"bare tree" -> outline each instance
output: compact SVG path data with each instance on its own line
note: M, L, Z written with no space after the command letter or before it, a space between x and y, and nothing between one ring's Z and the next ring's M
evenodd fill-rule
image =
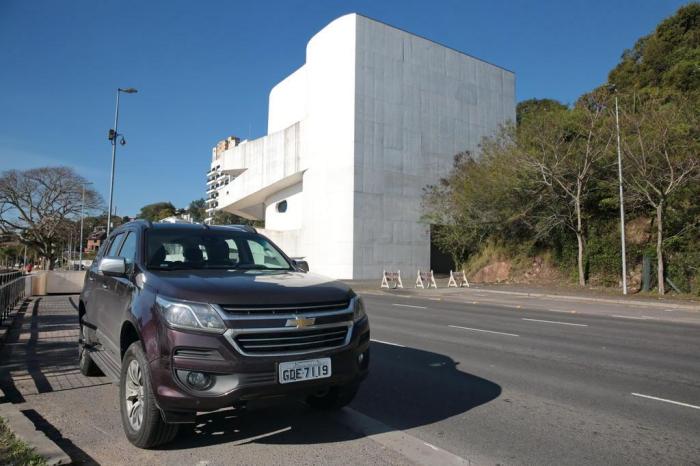
M579 286L585 286L584 262L586 241L583 206L590 192L589 183L596 169L608 154L613 133L606 124L606 116L605 107L596 96L590 95L583 99L571 110L561 109L546 113L523 126L519 134L519 143L523 151L523 160L528 168L534 172L538 181L545 189L543 193L543 208L540 212L537 229L543 234L560 225L570 230L576 235L578 248L577 261Z
M57 255L57 243L71 229L71 222L80 215L82 200L82 188L88 181L69 167L45 167L23 171L15 170L4 171L0 177L0 232L17 234L21 242L36 250L49 261L49 269L53 269ZM85 211L89 212L101 208L103 204L101 197L97 192L86 187L85 192Z
M623 130L623 142L622 146L625 158L625 169L626 181L630 194L654 210L657 229L657 243L658 291L662 296L665 292L664 245L664 218L666 210L674 201L674 195L692 183L700 182L700 119L696 108L683 98L677 97L671 101L660 97L635 97L633 102L622 107L621 123Z

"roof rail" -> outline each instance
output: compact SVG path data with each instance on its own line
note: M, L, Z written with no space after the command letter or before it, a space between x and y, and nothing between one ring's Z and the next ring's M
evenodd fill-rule
M253 233L257 233L257 231L254 227L250 225L240 224L231 224L227 225L220 225L223 226L230 227L239 229L248 232Z

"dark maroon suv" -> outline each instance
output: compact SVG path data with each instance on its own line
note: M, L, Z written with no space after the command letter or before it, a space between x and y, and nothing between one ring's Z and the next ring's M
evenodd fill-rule
M301 397L314 409L337 409L351 402L369 369L369 323L361 299L345 284L308 273L306 263L291 260L268 239L247 226L210 226L194 224L172 224L135 221L114 230L102 247L87 273L79 305L80 329L80 369L86 375L106 374L119 383L122 422L127 438L136 446L147 448L170 441L175 435L179 424L195 422L196 413L243 405L249 400L273 397Z

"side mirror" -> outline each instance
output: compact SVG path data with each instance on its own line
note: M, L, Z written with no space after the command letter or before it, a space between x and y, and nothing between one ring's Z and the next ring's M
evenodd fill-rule
M295 259L291 262L293 262L294 267L300 271L307 272L309 272L309 266L307 261L298 259Z
M125 259L121 257L105 257L100 260L98 271L107 276L122 276L126 275L127 268Z

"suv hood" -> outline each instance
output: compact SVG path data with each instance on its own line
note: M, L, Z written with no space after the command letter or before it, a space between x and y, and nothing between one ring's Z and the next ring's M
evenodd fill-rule
M315 274L292 271L246 270L182 270L180 271L148 271L146 285L165 296L185 300L225 305L289 305L334 303L346 301L355 295L349 287L341 282Z

